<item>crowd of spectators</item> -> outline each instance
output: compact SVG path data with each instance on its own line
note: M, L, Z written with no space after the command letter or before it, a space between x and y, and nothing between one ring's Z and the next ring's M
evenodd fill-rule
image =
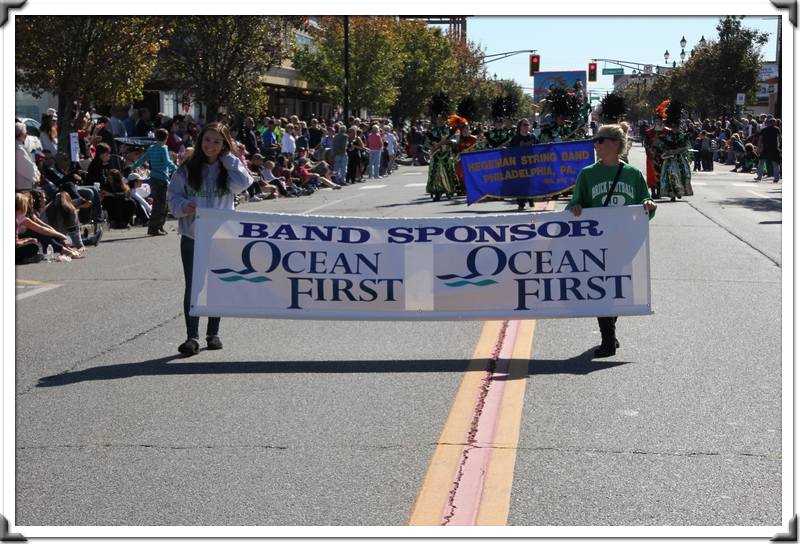
M766 167L767 176L772 176L775 182L780 181L781 137L781 120L765 114L757 116L750 114L742 118L727 118L722 116L715 120L706 119L688 123L687 129L691 136L693 144L695 171L713 171L715 163L733 167L730 171L751 174ZM756 178L763 177L763 170Z
M38 262L52 246L56 260L83 258L86 246L97 245L103 234L103 228L122 229L149 224L148 235L166 234L156 215L167 213L161 202L161 182L174 168L165 169L165 164L180 165L190 158L204 120L179 115L171 118L159 113L153 117L147 108L133 109L114 107L108 117L85 112L72 121L70 127L78 136L77 162L73 154L59 150L58 117L52 108L42 116L38 138L31 138L24 123L15 123L17 216L17 263ZM253 117L234 118L222 113L216 120L229 126L236 148L234 152L247 166L256 181L237 200L259 201L308 195L323 187L339 190L348 185L388 176L396 169L399 158L414 154L416 139L411 139L420 127L394 127L386 120L362 120L355 117L339 121L264 116L257 123ZM156 145L167 147L163 157L149 149Z

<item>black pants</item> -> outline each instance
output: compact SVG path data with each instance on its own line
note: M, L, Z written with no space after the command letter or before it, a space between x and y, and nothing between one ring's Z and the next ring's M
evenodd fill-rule
M598 317L597 319L599 326L603 345L613 344L616 338L615 332L616 328L617 316L611 317Z
M193 267L194 239L186 236L181 236L180 249L185 281L185 289L183 302L185 322L187 331L187 337L192 338L199 339L199 316L190 316L190 309ZM208 317L206 336L218 336L221 317Z
M150 178L151 196L153 200L152 208L148 225L148 233L154 233L162 229L165 223L167 215L167 190L168 182L157 178Z
M15 259L16 264L26 264L31 262L35 262L35 257L39 256L39 260L41 259L40 246L34 241L33 241L22 244L16 244Z

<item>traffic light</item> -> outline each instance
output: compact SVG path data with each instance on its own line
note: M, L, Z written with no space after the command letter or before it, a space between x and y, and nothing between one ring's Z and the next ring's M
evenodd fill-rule
M540 71L540 56L537 54L531 54L529 61L529 69L530 76L534 76L538 72Z
M593 62L590 62L588 66L588 81L591 82L596 82L597 80L597 63Z

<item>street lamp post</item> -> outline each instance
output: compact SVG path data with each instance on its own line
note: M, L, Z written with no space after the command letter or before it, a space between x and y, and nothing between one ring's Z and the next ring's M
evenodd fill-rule
M668 59L670 58L670 54L668 50L666 50L664 54L665 65L669 64L668 63Z

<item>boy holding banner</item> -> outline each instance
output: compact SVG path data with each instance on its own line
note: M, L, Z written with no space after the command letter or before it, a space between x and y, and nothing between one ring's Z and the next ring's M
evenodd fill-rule
M641 172L633 166L621 162L620 157L626 144L624 131L618 124L602 125L593 140L599 161L581 170L578 175L573 196L566 209L571 211L576 217L580 216L583 208L642 204L652 220L657 206L652 199L646 182ZM602 339L600 347L594 351L594 358L609 357L615 355L619 343L616 338L616 316L597 317Z

